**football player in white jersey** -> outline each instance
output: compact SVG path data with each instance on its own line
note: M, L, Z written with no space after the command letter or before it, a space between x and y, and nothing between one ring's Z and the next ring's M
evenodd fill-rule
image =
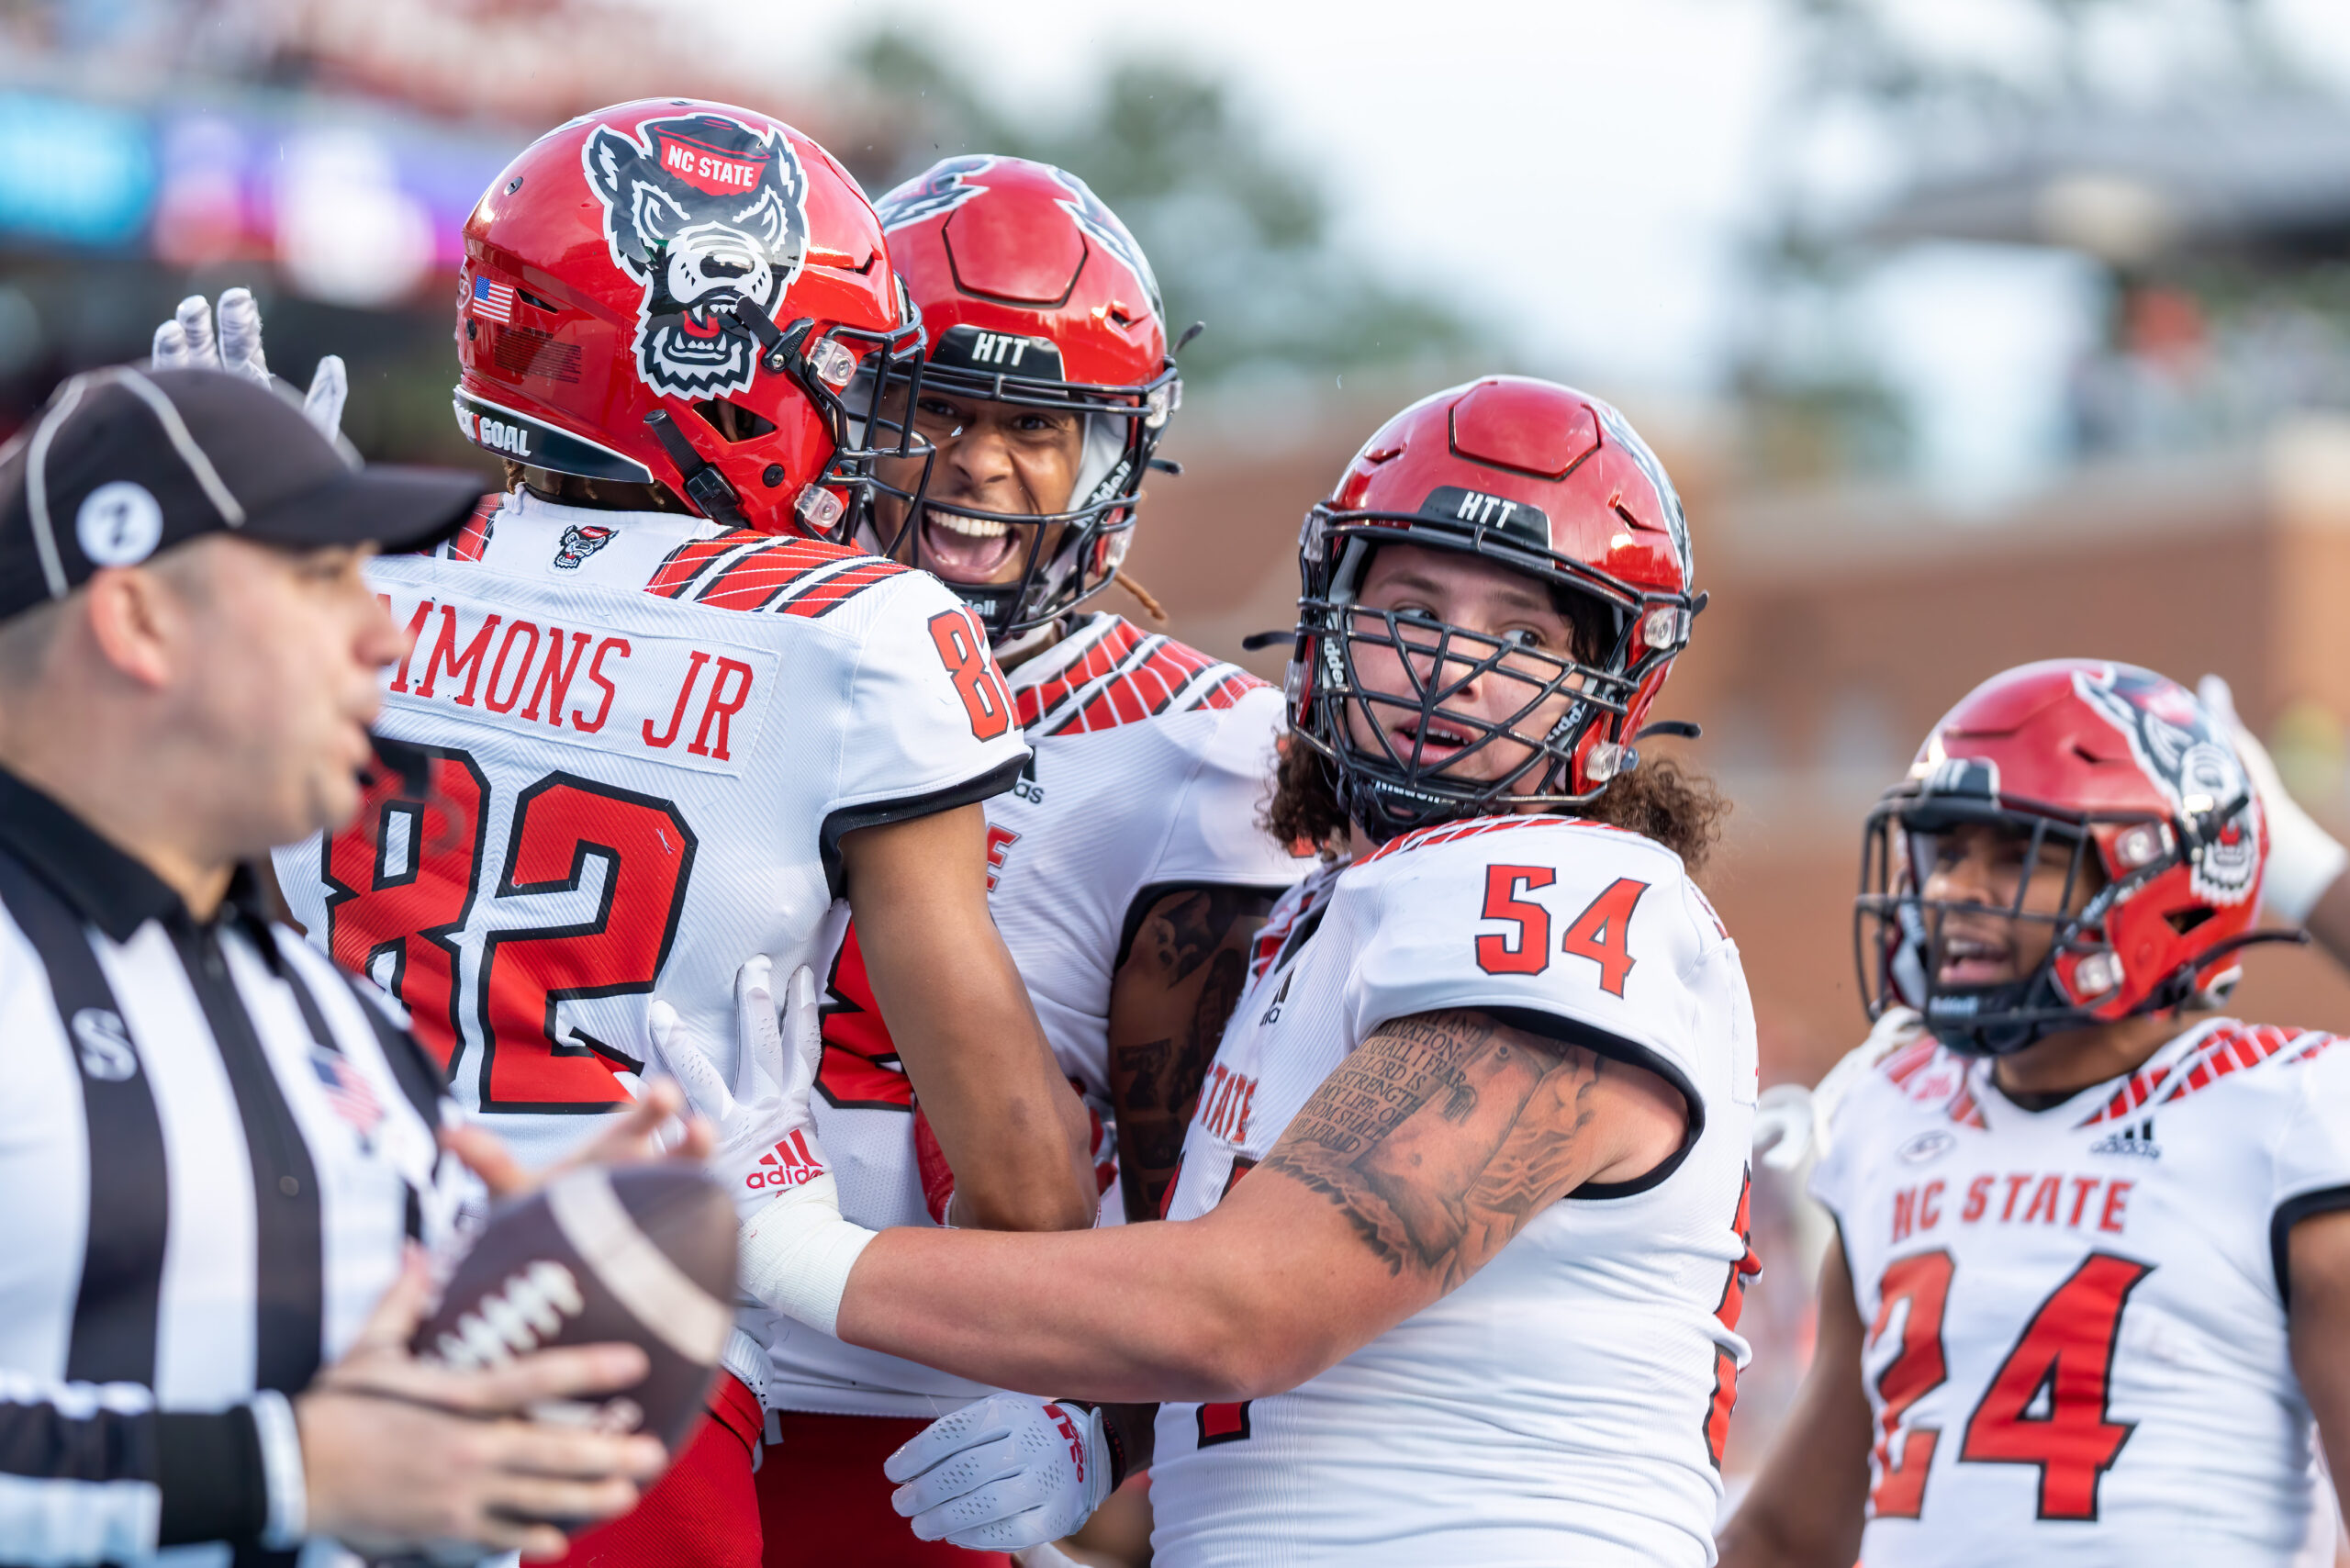
M1824 1149L1811 1181L1841 1238L1823 1262L1818 1346L1802 1397L1721 1541L1722 1562L1740 1568L2103 1563L2288 1564L2334 1522L2313 1518L2312 1417L2335 1474L2350 1473L2350 1048L2332 1035L2216 1016L2253 930L2268 838L2260 803L2221 722L2179 685L2127 665L2066 659L2010 669L1974 690L1935 726L1910 773L1871 815L1858 913L1862 979L1877 1027L1823 1088Z
M923 319L929 346L919 388L894 377L884 399L932 448L920 511L908 505L924 459L885 460L869 539L939 576L978 617L1007 673L1015 724L1034 751L1017 783L987 801L990 907L1035 1003L1058 1063L1105 1129L1097 1155L1107 1219L1156 1217L1199 1085L1244 976L1249 941L1273 902L1307 867L1259 828L1283 719L1280 692L1244 671L1087 605L1119 573L1140 491L1179 389L1155 280L1135 240L1076 175L1012 157L950 158L876 204L892 260ZM878 1568L979 1562L968 1551L915 1538L893 1511L881 1462L935 1416L993 1392L983 1385L791 1326L778 1326L767 1398L788 1462L758 1473L769 1563L854 1562ZM854 922L827 977L817 1124L850 1218L873 1228L947 1221L956 1187L865 973L861 924Z
M825 970L854 910L868 981L958 1182L958 1221L982 1226L1087 1226L1096 1205L1083 1109L1065 1086L987 906L986 799L1016 780L1028 755L979 619L932 577L845 544L869 505L880 448L914 449L843 396L863 364L918 363L921 339L869 204L826 151L794 129L749 110L664 98L588 114L539 140L498 176L467 221L460 286L458 421L518 482L433 554L385 559L371 573L414 646L390 677L381 732L389 758L352 832L280 853L280 882L315 939L402 998L465 1104L530 1159L553 1159L630 1103L654 990L690 1025L733 1017L738 967ZM731 1348L708 1428L638 1512L578 1541L581 1561L754 1564L761 1559L753 1467L773 1315L753 1308ZM764 1181L794 1180L790 1151L766 1148Z
M1551 383L1496 376L1423 399L1379 430L1309 520L1279 831L1326 835L1349 857L1306 879L1275 908L1188 1135L1167 1222L1062 1237L980 1236L907 1226L876 1234L842 1221L824 1181L794 1188L746 1220L744 1266L768 1300L845 1340L1013 1388L1099 1400L1170 1400L1157 1420L1154 1560L1165 1568L1216 1563L1704 1563L1710 1556L1721 1444L1745 1348L1734 1327L1751 1260L1743 1233L1755 1043L1738 955L1684 868L1709 841L1718 802L1672 767L1638 767L1634 743L1696 608L1684 519L1660 465L1612 408ZM991 1399L939 1420L890 1463L919 1532L1002 1550L1064 1533L1115 1480L1116 1456L1100 1413L1059 1400L1044 1431ZM800 1077L812 1073L812 1028L793 1019Z

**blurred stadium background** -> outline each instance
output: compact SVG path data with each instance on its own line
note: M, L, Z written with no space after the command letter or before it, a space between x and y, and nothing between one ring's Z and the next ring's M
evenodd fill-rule
M1561 377L1618 401L1662 448L1688 500L1708 609L1665 704L1707 730L1689 752L1738 801L1729 847L1706 879L1749 959L1768 1081L1812 1081L1861 1036L1848 912L1862 813L1939 712L1983 675L2029 657L2089 653L2229 678L2301 799L2339 832L2350 823L2350 15L2334 0L1663 0L1332 8L1213 0L1156 13L1080 0L979 10L935 0L732 8L628 0L0 0L0 437L73 369L132 357L182 295L248 283L263 297L273 364L297 381L330 350L352 366L348 433L369 456L487 466L453 430L451 290L461 222L489 179L534 134L576 113L637 95L688 94L756 106L809 129L877 193L946 152L1016 151L1075 169L1128 221L1154 258L1175 325L1209 323L1184 364L1188 394L1131 563L1188 638L1279 679L1279 654L1243 655L1241 636L1289 622L1295 521L1375 422L1410 396L1496 367ZM1748 1466L1800 1374L1811 1328L1807 1246L1785 1188L1766 1182L1756 1211L1767 1271L1747 1310L1758 1360L1744 1383L1731 1469ZM2240 997L2251 1014L2350 1027L2350 982L2313 955L2262 948Z

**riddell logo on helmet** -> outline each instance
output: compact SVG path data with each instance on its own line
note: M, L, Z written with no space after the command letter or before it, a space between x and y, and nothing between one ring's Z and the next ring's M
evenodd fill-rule
M788 137L776 128L756 130L727 116L698 114L644 121L635 136L600 125L587 138L582 153L587 183L603 207L607 240L614 264L645 286L634 346L637 373L655 391L684 399L747 391L755 371L755 340L732 319L738 307L755 308L770 318L804 264L808 233L803 172Z

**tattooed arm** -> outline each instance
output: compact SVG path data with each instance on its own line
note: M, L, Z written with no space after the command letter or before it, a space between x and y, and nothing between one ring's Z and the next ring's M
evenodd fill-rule
M1123 1197L1128 1220L1156 1220L1174 1172L1204 1074L1245 981L1249 945L1279 895L1278 890L1208 885L1169 891L1150 905L1113 981L1109 1006L1108 1064Z
M1043 1394L1115 1400L1251 1398L1295 1386L1458 1286L1502 1249L1535 1214L1587 1182L1632 1181L1670 1158L1684 1140L1688 1107L1657 1074L1474 1012L1449 1012L1397 1019L1378 1029L1315 1092L1264 1162L1212 1213L1195 1221L1133 1226L1077 1235L993 1235L902 1228L881 1233L857 1258L837 1317L840 1338L976 1379Z

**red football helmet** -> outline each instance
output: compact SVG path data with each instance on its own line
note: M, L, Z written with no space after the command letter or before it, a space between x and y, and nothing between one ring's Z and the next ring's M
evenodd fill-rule
M1896 1002L1914 1007L1950 1048L1974 1054L2006 1055L2056 1031L2174 1008L2201 993L2216 1000L2240 978L2235 951L2269 935L2253 933L2267 838L2258 797L2222 725L2185 688L2143 668L2098 661L2057 659L2011 669L1976 687L1935 725L1905 781L1885 794L1867 822L1855 931L1863 996L1873 1018ZM2030 840L2010 918L2051 925L2053 946L2035 973L1991 987L1942 985L1943 921L1958 904L1922 896L1942 834L1965 823L1987 823ZM2078 915L2028 913L2025 899L2044 846L2071 851L2060 911L2084 888L2095 888Z
M1078 177L1056 167L1006 156L951 157L885 195L876 206L893 256L930 336L923 385L971 398L1085 415L1086 442L1068 509L1046 516L987 512L926 498L923 509L1002 523L1028 541L1024 569L1013 582L995 585L948 584L979 612L998 642L1054 621L1110 584L1127 549L1136 498L1181 388L1168 342L1158 289L1147 261L1125 228ZM890 545L912 559L921 520L914 517ZM1057 524L1060 529L1050 557L1043 554Z
M713 521L766 531L845 539L869 504L878 448L918 455L903 431L881 438L878 404L853 410L845 395L867 359L917 368L922 329L893 274L878 219L852 177L804 134L755 111L677 98L630 103L579 118L539 139L498 175L467 220L459 292L457 419L468 437L489 451L531 465L586 477L666 487Z
M1691 547L1680 503L1661 463L1616 409L1583 393L1548 381L1496 375L1426 398L1387 421L1349 463L1333 497L1310 511L1302 533L1300 616L1288 684L1292 730L1330 761L1344 807L1372 838L1382 841L1427 823L1488 812L1525 774L1495 782L1465 776L1460 763L1503 738L1533 748L1542 772L1534 792L1516 792L1511 802L1563 807L1587 803L1611 778L1638 765L1633 743L1705 598L1692 593ZM1598 663L1556 657L1411 613L1365 610L1354 603L1373 552L1395 542L1474 554L1545 582L1563 605L1570 595L1597 608L1609 629ZM1436 717L1472 736L1471 744L1435 764L1396 748L1378 709L1414 711L1416 735ZM1376 643L1438 659L1428 679L1402 661L1415 690L1377 690L1360 679L1356 647ZM1511 719L1497 725L1446 703L1466 685L1484 676L1519 683L1526 696ZM1564 716L1542 734L1514 728L1562 691L1574 694ZM1348 706L1359 705L1380 742L1375 755L1349 737Z

